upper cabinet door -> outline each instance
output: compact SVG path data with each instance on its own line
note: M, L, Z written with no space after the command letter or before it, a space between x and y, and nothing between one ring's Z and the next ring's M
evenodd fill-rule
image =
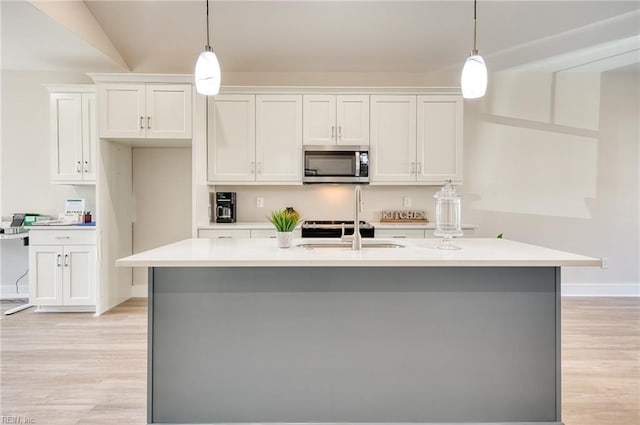
M336 123L336 95L305 95L303 100L304 104L303 109L303 143L306 145L331 145L336 143L337 132Z
M256 95L256 180L268 182L282 182L301 181L302 157L302 95Z
M369 95L339 95L337 98L337 143L344 145L369 145Z
M83 177L82 172L83 163L82 156L82 121L81 109L82 105L80 93L52 93L50 97L51 106L50 111L52 139L52 181L81 181Z
M255 180L255 95L219 95L208 99L208 124L207 128L208 134L208 182L239 182Z
M156 139L190 139L192 136L192 103L191 98L192 90L192 86L187 84L167 85L169 84L146 84L146 114L144 120L144 124L146 128L146 137Z
M96 178L97 153L97 142L98 138L97 131L97 122L96 97L95 93L82 93L82 162L83 178L85 182L95 182Z
M147 123L145 109L145 84L101 84L99 88L100 137L105 138L127 138L132 139L145 137Z
M439 183L449 179L455 182L462 182L462 163L463 139L462 134L463 118L462 113L464 105L460 96L418 96L417 161L417 169L418 181L424 182Z
M370 166L372 182L416 182L416 96L406 95L399 96L391 95L377 95L371 97L371 135Z

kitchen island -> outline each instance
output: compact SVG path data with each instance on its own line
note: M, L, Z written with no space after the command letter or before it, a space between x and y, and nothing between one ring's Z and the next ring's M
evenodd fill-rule
M560 268L564 266L601 266L597 259L505 240L479 239L456 240L460 251L443 251L432 248L439 242L430 238L401 241L400 248L365 247L359 251L296 240L314 247L277 248L274 239L190 239L118 260L118 267L149 267L148 423L299 423L560 424Z

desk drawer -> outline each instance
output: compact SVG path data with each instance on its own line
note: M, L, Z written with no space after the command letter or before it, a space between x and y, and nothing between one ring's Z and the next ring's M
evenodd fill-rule
M96 245L96 230L32 230L29 234L29 241L30 245Z

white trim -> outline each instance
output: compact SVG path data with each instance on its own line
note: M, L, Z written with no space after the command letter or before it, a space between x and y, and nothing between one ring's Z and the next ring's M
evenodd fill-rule
M125 73L86 73L95 83L168 83L172 84L179 83L186 83L193 84L194 78L192 74L147 74Z
M564 296L589 297L640 297L640 283L562 283L561 288L561 295Z

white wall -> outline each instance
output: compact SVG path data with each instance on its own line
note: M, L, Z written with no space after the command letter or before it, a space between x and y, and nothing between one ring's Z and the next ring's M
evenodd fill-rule
M133 254L191 237L192 198L191 193L191 148L134 148L132 160L134 213L133 226ZM133 268L132 296L147 296L147 270L142 268Z
M507 238L609 259L609 269L581 268L563 268L563 282L585 284L580 289L597 293L639 291L630 285L640 283L639 220L639 177L638 173L639 127L639 75L631 73L615 73L593 74L582 73L542 74L503 73L494 75L488 96L480 102L466 102L465 107L465 171L466 219L481 226L480 232L486 234L504 233ZM612 285L608 289L600 284Z
M2 71L1 80L2 124L0 194L0 215L6 219L16 212L33 212L55 216L64 210L65 199L79 197L86 199L88 210L95 211L95 186L68 186L51 184L50 172L49 94L43 84L90 83L90 79L86 75L78 73L11 71ZM5 241L0 244L0 267L1 297L15 295L14 282L27 268L27 248L22 246L18 241ZM25 278L21 282L21 291L26 293L27 283Z

